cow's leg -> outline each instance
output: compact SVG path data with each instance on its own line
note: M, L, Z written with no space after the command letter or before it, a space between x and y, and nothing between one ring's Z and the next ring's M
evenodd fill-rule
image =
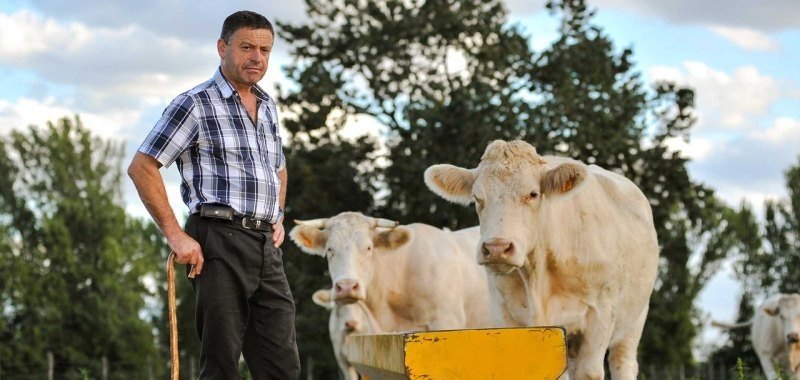
M620 380L636 379L638 372L637 349L643 330L649 306L642 311L636 321L621 339L611 345L609 349L609 364L612 380Z
M586 315L585 327L583 331L580 346L575 362L576 368L574 378L584 380L603 380L605 375L604 370L604 363L605 353L612 334L612 327L615 323L613 315L610 310L600 309L596 306L590 307Z
M759 352L757 349L756 353L758 357L764 373L767 379L772 380L777 379L777 374L770 354Z

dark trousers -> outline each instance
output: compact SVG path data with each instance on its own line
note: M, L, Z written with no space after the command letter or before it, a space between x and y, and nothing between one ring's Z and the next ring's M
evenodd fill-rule
M281 250L273 245L271 232L249 230L225 220L209 219L193 214L187 220L184 230L201 244L205 261L201 274L191 281L196 298L196 325L201 342L200 379L241 379L237 362L242 354L254 380L269 379L291 380L299 377L300 365L295 335L295 305L283 267Z

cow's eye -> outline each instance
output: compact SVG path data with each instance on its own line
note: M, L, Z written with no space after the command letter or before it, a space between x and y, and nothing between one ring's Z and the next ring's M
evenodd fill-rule
M326 255L328 258L332 258L334 254L334 250L330 247L326 249Z
M539 193L535 191L531 191L526 197L527 202L528 201L536 199L539 197Z

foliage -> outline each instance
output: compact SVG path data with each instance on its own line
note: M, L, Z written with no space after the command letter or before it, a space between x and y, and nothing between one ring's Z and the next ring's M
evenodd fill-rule
M477 223L473 210L438 200L423 184L421 172L431 164L444 162L474 167L487 143L495 138L529 140L540 152L566 155L619 172L637 183L651 201L662 247L661 273L651 303L651 315L641 347L643 360L667 364L691 361L691 346L699 318L692 302L726 256L744 248L734 230L739 213L720 203L710 188L692 181L686 168L688 161L668 148L672 139L687 139L693 120L694 91L662 82L649 91L633 68L631 48L616 52L611 40L591 21L593 14L581 0L551 1L546 6L561 17L560 37L539 55L530 50L527 38L518 28L506 24L506 13L499 1L390 1L378 3L342 0L329 2L307 1L310 23L299 26L280 24L282 35L292 45L296 63L287 70L299 86L285 99L299 123L292 131L311 140L335 134L350 117L367 115L386 127L386 165L365 165L365 173L378 175L364 182L382 189L374 211L405 222L423 222L455 229Z
M54 354L56 373L76 377L80 366L96 375L100 373L101 358L105 357L113 368L124 372L129 376L144 376L148 359L155 356L154 337L149 323L138 316L145 308L143 295L152 295L144 283L146 276L153 271L153 262L137 239L146 235L140 223L130 220L121 205L120 145L93 137L78 120L61 119L57 124L49 123L46 128L31 127L0 138L0 166L5 174L0 177L0 229L4 236L0 249L0 260L3 272L0 276L0 298L3 306L0 318L0 343L4 375L45 372L45 352Z

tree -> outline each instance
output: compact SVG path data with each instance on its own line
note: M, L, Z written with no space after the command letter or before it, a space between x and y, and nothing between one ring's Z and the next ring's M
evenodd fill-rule
M561 19L560 37L540 54L530 50L527 37L517 28L507 24L505 11L500 1L402 1L370 2L347 0L326 2L307 0L310 23L300 26L280 25L298 63L289 70L298 85L288 103L299 122L293 130L312 142L322 136L331 140L346 119L365 114L384 124L388 163L382 166L365 164L363 173L370 177L361 183L381 190L375 211L391 218L453 228L476 224L475 211L439 200L422 183L423 172L429 165L445 162L469 167L476 165L487 144L494 139L526 139L542 153L564 155L613 170L633 180L650 199L662 249L660 273L640 351L643 362L674 364L692 361L691 346L701 317L692 303L725 257L747 248L734 231L740 213L717 200L712 189L692 180L687 169L688 159L669 148L671 139L687 139L693 122L694 90L669 83L657 83L649 89L634 68L632 48L617 52L611 39L592 23L593 13L582 0L550 0L546 6Z
M365 2L343 0L330 2L307 1L311 24L297 27L281 25L289 42L296 47L295 56L305 63L305 73L319 78L311 87L303 86L298 93L326 93L320 107L330 106L347 115L369 115L388 127L388 164L379 172L386 195L380 213L405 222L424 222L453 228L473 225L478 221L471 210L437 201L435 196L425 188L422 178L423 170L432 163L445 162L472 164L490 140L497 138L517 138L525 132L527 123L516 116L526 105L523 99L527 94L522 85L529 69L531 58L526 39L515 29L504 26L506 12L499 1L451 1L439 0L420 2L399 1ZM323 99L306 95L310 101Z
M148 360L155 357L155 343L150 324L138 317L145 308L143 295L152 295L143 282L153 270L153 261L136 239L146 232L126 216L121 200L120 145L93 137L77 118L73 121L65 118L44 128L31 127L26 131L15 131L0 139L0 182L0 227L6 242L0 245L2 311L0 315L0 347L14 347L2 353L4 375L45 373L45 352L54 354L57 373L75 378L83 368L97 377L103 357L108 361L113 378L146 377Z
M763 290L760 295L764 295L777 292L792 293L800 292L800 274L794 269L800 265L800 158L798 163L787 170L785 176L788 195L788 199L778 200L770 200L765 203L765 228L763 234L765 245L763 250L751 250L739 263L739 270L743 278L754 282L755 286Z

